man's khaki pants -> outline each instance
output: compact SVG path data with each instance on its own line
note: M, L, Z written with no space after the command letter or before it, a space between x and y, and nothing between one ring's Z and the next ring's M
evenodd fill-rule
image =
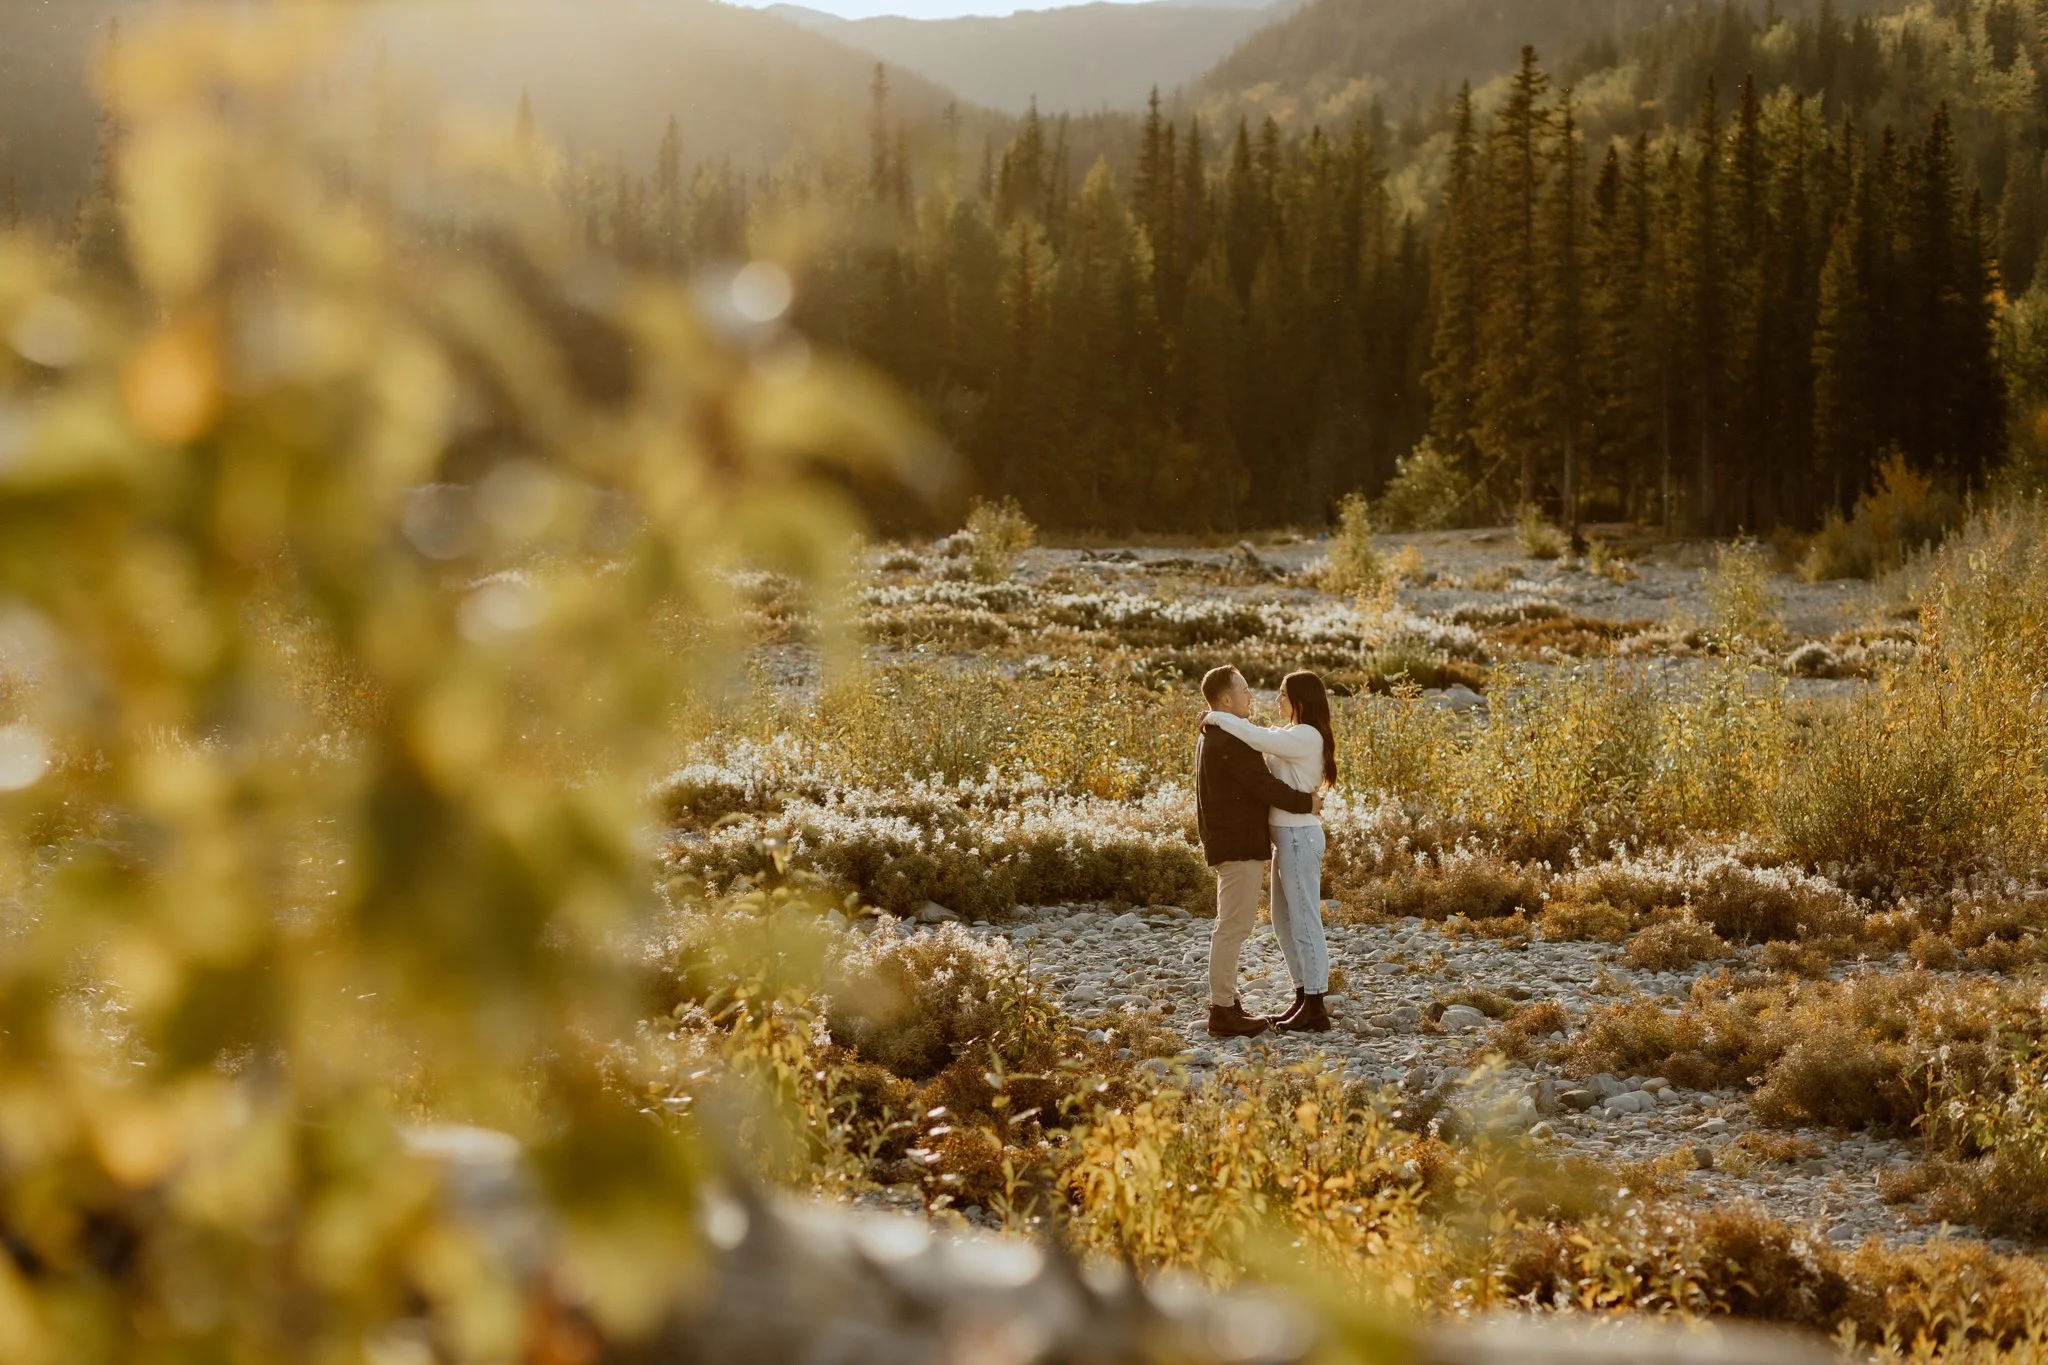
M1238 861L1221 864L1214 869L1217 879L1217 911L1212 933L1209 961L1209 988L1211 1005L1228 1006L1237 999L1237 977L1240 951L1255 926L1259 895L1267 863L1263 861Z

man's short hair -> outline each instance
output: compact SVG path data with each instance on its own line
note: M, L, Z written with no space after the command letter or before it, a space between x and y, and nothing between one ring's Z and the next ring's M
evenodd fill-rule
M1210 669L1201 680L1201 691L1212 709L1219 706L1224 696L1232 689L1234 681L1241 677L1235 666L1225 665Z

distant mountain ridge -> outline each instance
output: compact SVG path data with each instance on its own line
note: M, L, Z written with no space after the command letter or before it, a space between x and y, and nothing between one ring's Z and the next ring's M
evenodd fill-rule
M675 117L691 163L728 157L751 169L799 147L865 146L874 57L782 17L710 0L412 0L370 7L338 69L342 88L366 89L381 67L402 105L445 105L512 120L523 96L530 98L544 136L582 153L648 165L670 117ZM28 212L60 225L91 185L97 111L87 75L95 49L106 42L112 18L134 19L162 6L157 0L0 0L0 198L11 182ZM892 113L909 121L932 122L957 97L909 70L890 73ZM986 115L968 106L969 132Z
M1035 99L1042 110L1084 113L1106 108L1136 110L1155 86L1166 93L1191 84L1257 31L1292 10L1297 0L1154 0L1150 3L1092 3L992 17L929 19L888 17L848 20L800 5L774 4L769 12L916 73L980 105L1015 114Z

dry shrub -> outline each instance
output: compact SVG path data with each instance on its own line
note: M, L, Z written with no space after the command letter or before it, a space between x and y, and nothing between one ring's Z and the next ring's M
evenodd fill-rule
M827 979L827 1022L833 1041L909 1080L930 1079L959 1058L995 1055L1014 1067L1043 1057L1039 1050L1057 1025L1057 1009L1039 996L1023 969L1000 942L979 942L956 924L902 937L878 931L838 960Z
M913 1141L916 1128L917 1098L914 1086L881 1066L860 1060L850 1052L829 1047L819 1052L818 1063L836 1078L837 1095L845 1107L847 1121L854 1130L871 1136L869 1156L874 1160L899 1160Z
M1526 557L1539 560L1552 560L1560 558L1568 547L1564 533L1534 504L1524 504L1518 509L1515 526L1518 544Z
M1943 1221L1968 1226L1990 1235L2020 1238L2038 1244L2048 1239L2048 1169L2036 1153L2002 1148L1967 1160L1936 1155L1919 1168L1926 1173L1927 1213Z
M1763 548L1751 543L1737 542L1716 547L1714 566L1706 576L1705 586L1709 615L1707 637L1718 650L1732 654L1773 650L1783 641L1782 599L1773 584L1770 557Z
M1377 514L1382 524L1391 531L1427 531L1447 529L1468 523L1476 509L1471 482L1452 457L1439 451L1426 437L1410 454L1399 458L1395 473L1377 501Z
M1818 1124L1911 1131L1928 1107L1933 1063L1970 1092L2002 1093L1994 1041L2000 1027L2031 1012L2033 1001L1985 982L1943 982L1919 972L1856 976L1842 982L1781 980L1743 987L1725 973L1695 982L1687 1006L1668 1012L1647 996L1621 1001L1590 1016L1573 1042L1573 1062L1587 1072L1663 1074L1684 1087L1710 1089L1757 1083L1751 1110L1767 1125L1789 1127Z
M1940 1056L1947 1074L1973 1086L1991 1083L1997 1069L1991 1043L1999 1021L2013 1004L1988 987L1967 983L1942 987L1920 972L1860 976L1842 983L1817 982L1798 992L1787 1014L1793 1037L1769 1069L1751 1104L1762 1123L1790 1127L1816 1123L1848 1128L1875 1126L1910 1132L1927 1108L1930 1064Z
M1004 1168L1005 1150L999 1139L986 1128L954 1123L927 1136L930 1156L926 1182L935 1192L951 1196L955 1205L979 1204L986 1207L1007 1196L1011 1183Z
M1081 1248L1130 1256L1146 1264L1197 1269L1212 1275L1244 1273L1262 1239L1276 1233L1293 1242L1309 1262L1348 1275L1350 1282L1368 1293L1381 1272L1419 1250L1422 1191L1433 1186L1456 1191L1459 1163L1452 1153L1406 1139L1373 1105L1348 1095L1336 1076L1258 1071L1229 1086L1209 1086L1190 1094L1166 1090L1130 1107L1099 1105L1071 1142L1063 1176L1071 1211L1070 1234Z
M1713 1208L1699 1215L1694 1227L1706 1275L1705 1294L1732 1316L1825 1329L1831 1327L1848 1298L1849 1285L1831 1257L1822 1256L1803 1233L1749 1205Z
M1570 1021L1564 1007L1555 1000L1522 1005L1509 1014L1501 1025L1491 1031L1482 1050L1516 1061L1526 1061L1535 1053L1538 1039L1568 1031Z
M1006 498L996 502L977 501L970 512L965 529L971 540L969 551L970 572L978 582L999 583L1011 577L1021 556L1036 541L1036 529L1015 498Z
M1723 1315L1831 1331L1851 1292L1829 1249L1814 1246L1798 1231L1747 1204L1695 1213L1640 1202L1576 1228L1520 1231L1504 1254L1505 1292L1528 1301L1670 1309L1696 1315Z
M1909 1203L1920 1198L1932 1189L1939 1177L1935 1162L1922 1161L1902 1167L1889 1167L1878 1172L1878 1184L1881 1198L1893 1205Z
M1453 1005L1466 1005L1478 1010L1491 1019L1505 1019L1519 1008L1519 1002L1510 995L1482 986L1464 986L1452 991L1438 994L1424 1012L1431 1021L1439 1020L1445 1009Z
M1729 859L1712 864L1688 889L1692 915L1730 942L1761 942L1849 936L1859 931L1862 923L1862 910L1839 890L1824 880L1783 868L1756 869Z
M1859 498L1849 519L1831 512L1800 562L1800 574L1809 581L1852 578L1870 579L1900 567L1912 552L1939 540L1957 521L1960 508L1952 497L1937 491L1929 478L1913 470L1900 452L1894 451L1880 466L1878 484Z
M2041 959L2043 951L2043 934L2048 931L2048 895L2037 889L2000 888L1984 891L1950 894L1934 913L1946 917L1945 940L1964 955L1972 966L1981 970L2012 971Z
M839 940L813 906L790 900L775 905L757 897L734 903L682 902L649 939L644 950L644 998L648 1014L666 1019L693 1009L715 1014L740 995L771 999L797 999L816 983Z
M1072 1073L1061 1069L1067 1053L1062 1040L1049 1031L1013 1048L1014 1056L1005 1059L989 1048L966 1048L919 1091L919 1101L926 1111L940 1107L957 1121L994 1124L1003 1132L1032 1135L1063 1122L1060 1105L1072 1092Z
M1839 958L1854 954L1857 944L1852 939L1837 938L1819 942L1776 941L1765 944L1756 957L1756 965L1761 971L1816 978L1828 977Z
M1391 874L1360 886L1346 887L1341 899L1385 918L1415 917L1439 921L1461 916L1467 922L1502 921L1525 915L1528 909L1541 905L1548 878L1537 869L1507 862L1463 848L1441 858L1427 859L1418 864L1397 864ZM1344 885L1333 877L1332 885Z
M1574 1074L1662 1075L1685 1089L1716 1089L1738 1084L1761 1068L1762 1060L1753 1053L1752 1020L1730 1003L1719 1002L1667 1012L1653 997L1637 995L1595 1011L1585 1020L1570 1047Z
M1433 573L1426 567L1419 548L1413 545L1406 545L1385 561L1386 574L1394 583L1407 586L1424 586L1433 580Z
M1628 937L1637 921L1635 914L1604 899L1589 901L1569 900L1553 902L1546 906L1536 922L1540 937L1550 941L1586 941L1619 943Z
M1874 947L1887 951L1907 951L1923 934L1923 919L1915 909L1902 906L1891 910L1871 912L1865 916L1861 932L1864 939Z
M1636 969L1654 971L1672 971L1728 956L1728 948L1710 926L1690 917L1680 917L1654 924L1638 933L1629 943L1625 955L1627 962Z
M1940 1217L1966 1220L1989 1231L2038 1239L2048 1235L2048 1054L2040 1037L2041 1021L2036 1017L2017 1021L2017 1028L1989 1040L1989 1058L1963 1056L1946 1049L1929 1068L1933 1092L1927 1110L1927 1135L1953 1159L1940 1163L1934 1185L1933 1211Z
M1503 917L1472 920L1461 914L1453 916L1442 923L1441 932L1452 937L1472 937L1512 943L1519 940L1525 943L1531 937L1532 927L1525 911L1517 909L1513 914Z
M1617 621L1563 614L1558 616L1508 625L1490 633L1489 642L1503 651L1507 657L1548 658L1566 657L1579 658L1598 657L1613 653L1618 640L1641 633L1651 625L1643 621Z
M1879 884L1918 884L1940 874L1969 867L1987 850L1969 743L1947 709L1918 690L1859 697L1838 711L1819 717L1793 755L1775 807L1774 822L1780 847L1793 859L1806 865L1843 869Z
M2035 1257L1999 1255L1979 1241L1942 1240L1911 1248L1890 1248L1872 1240L1840 1260L1850 1290L1842 1315L1857 1325L1863 1342L1873 1343L1888 1335L1905 1344L1921 1340L1956 1347L1970 1341L2009 1346L2024 1340L2040 1346L2040 1305L2048 1300L2048 1269Z
M1331 541L1326 561L1318 573L1318 585L1325 591L1342 595L1369 593L1379 589L1386 580L1386 570L1373 544L1370 512L1364 494L1354 492L1346 496L1339 505L1337 527Z
M1581 847L1602 850L1634 832L1641 821L1637 801L1658 773L1660 702L1651 677L1635 666L1587 665L1570 674L1516 676L1511 686L1493 688L1489 722L1472 732L1463 767L1460 801L1469 816L1512 856L1564 866Z
M1915 938L1907 950L1907 956L1913 959L1913 966L1922 966L1933 973L1956 965L1956 945L1945 935L1928 931Z
M1779 1164L1790 1164L1820 1157L1820 1148L1812 1140L1793 1134L1778 1134L1753 1131L1741 1135L1729 1146L1734 1150L1747 1154L1761 1161Z

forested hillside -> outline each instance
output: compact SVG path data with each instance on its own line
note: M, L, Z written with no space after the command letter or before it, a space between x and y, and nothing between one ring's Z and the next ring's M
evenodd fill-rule
M1854 502L1892 451L1958 491L1982 484L2015 441L2027 458L2048 432L2048 291L2031 292L2048 218L2042 159L2048 31L2016 0L1949 0L1873 17L1827 7L1793 18L1706 7L1586 43L1389 119L1378 105L1328 124L1214 118L1161 100L1141 119L1030 112L1016 122L965 114L865 64L858 96L832 86L837 125L821 134L778 124L798 155L735 157L669 126L674 96L654 81L630 99L624 73L603 103L621 161L534 97L541 131L581 149L551 180L596 244L650 269L679 272L773 248L770 229L795 213L836 229L801 262L797 312L814 338L870 359L912 393L972 463L982 493L1016 495L1040 521L1070 527L1196 529L1321 520L1353 488L1378 497L1425 437L1435 457L1419 465L1466 518L1539 503L1563 519L1628 516L1704 531L1811 527ZM552 90L537 50L526 74L493 76L507 124L520 89ZM563 41L566 69L595 71L602 44Z
M1212 116L1272 115L1285 125L1353 117L1375 99L1393 108L1428 100L1467 79L1478 83L1513 67L1521 46L1532 43L1553 54L1572 53L1591 41L1633 33L1674 10L1667 0L1430 0L1313 0L1250 38L1204 77L1196 90Z
M1130 159L1077 166L1061 120L1030 117L1003 152L953 181L914 176L877 135L867 175L840 174L839 202L870 231L815 266L801 307L814 331L871 358L925 399L944 430L971 455L986 490L1018 495L1035 516L1066 525L1214 526L1321 518L1347 488L1377 493L1424 434L1474 492L1465 511L1542 502L1562 515L1638 516L1704 530L1808 525L1854 501L1888 451L1960 488L1984 481L2007 444L2008 398L2033 393L2020 339L2038 310L2002 302L2031 283L2044 226L2037 77L2044 38L2031 13L1997 2L1853 21L1834 11L1769 26L1738 8L1681 17L1636 35L1563 88L1533 54L1515 77L1432 116L1414 147L1367 120L1290 135L1274 121L1218 127L1154 110ZM832 196L824 177L758 192ZM1995 345L2001 325L2014 337L2002 375Z

